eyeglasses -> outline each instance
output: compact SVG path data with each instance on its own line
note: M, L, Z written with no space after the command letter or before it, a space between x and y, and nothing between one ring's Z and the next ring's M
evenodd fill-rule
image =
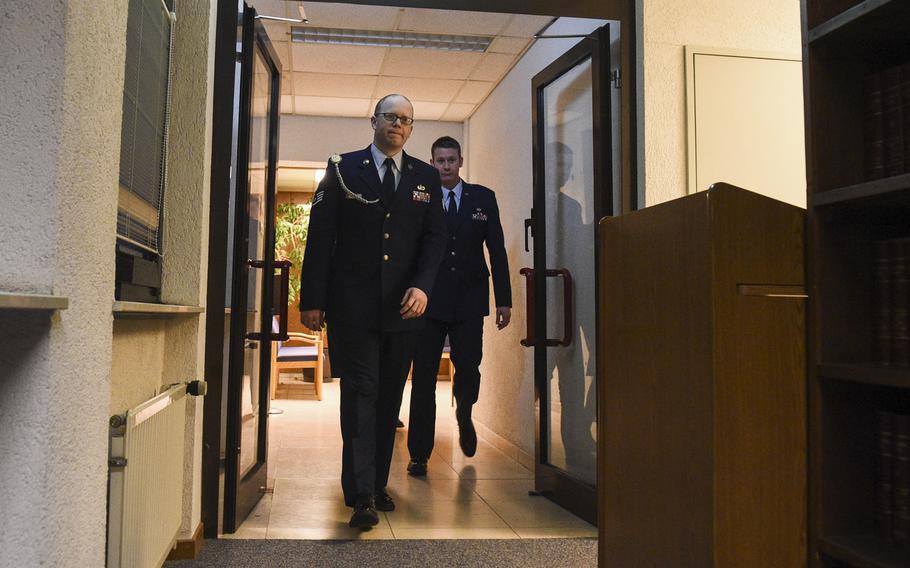
M405 126L409 126L413 124L414 120L413 118L405 116L400 116L394 113L378 113L374 116L383 118L386 121L392 124L394 124L397 119L400 123Z

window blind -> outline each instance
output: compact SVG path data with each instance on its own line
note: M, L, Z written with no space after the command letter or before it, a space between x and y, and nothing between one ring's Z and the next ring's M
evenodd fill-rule
M172 13L174 0L129 0L127 30L126 62L124 80L119 181L117 233L119 237L156 253L161 253L161 223L166 175L170 56L172 43Z

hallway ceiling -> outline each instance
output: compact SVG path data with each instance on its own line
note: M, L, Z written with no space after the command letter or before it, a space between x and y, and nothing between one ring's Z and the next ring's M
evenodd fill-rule
M551 22L551 17L314 2L303 2L310 27L365 30L398 31L459 35L485 35L495 38L485 53L406 48L372 47L291 42L291 27L305 24L263 21L282 63L281 113L316 116L370 117L378 98L391 92L401 92L413 102L416 120L462 121L468 118L506 74L530 45L535 34ZM298 1L254 0L250 3L263 15L298 18Z

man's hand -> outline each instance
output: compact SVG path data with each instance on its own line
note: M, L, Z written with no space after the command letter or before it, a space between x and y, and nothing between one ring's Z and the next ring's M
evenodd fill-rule
M401 308L400 313L403 319L411 319L419 317L425 312L428 301L427 295L421 290L415 287L406 290L401 302Z
M316 309L314 310L309 310L301 311L301 320L302 324L316 333L322 329L324 317L324 311Z
M511 307L496 307L496 325L499 330L503 329L509 325L511 318Z

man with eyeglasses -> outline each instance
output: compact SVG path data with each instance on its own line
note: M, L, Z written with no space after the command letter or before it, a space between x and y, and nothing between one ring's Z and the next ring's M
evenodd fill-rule
M511 320L511 287L508 263L498 206L494 192L484 186L463 182L459 174L463 161L460 144L453 138L445 136L436 140L431 147L433 164L439 172L442 184L441 190L449 237L446 253L434 285L434 292L426 313L427 325L418 342L414 359L408 431L408 448L411 459L406 470L413 476L424 476L434 445L436 409L436 375L447 335L449 339L451 363L455 366L453 393L455 398L460 447L466 456L471 457L476 453L477 438L471 415L479 394L484 319L490 312L490 277L492 273L496 310L496 327L502 331ZM489 253L490 270L484 254L484 245Z
M332 156L314 197L301 276L301 322L316 331L327 321L332 367L341 378L342 486L346 504L354 509L349 526L366 529L379 523L378 511L392 511L396 507L386 488L392 456L398 414L418 332L424 325L423 316L446 245L447 232L440 200L440 178L435 168L406 154L402 148L413 130L413 106L403 95L391 94L378 101L371 122L374 132L372 145L363 150Z

